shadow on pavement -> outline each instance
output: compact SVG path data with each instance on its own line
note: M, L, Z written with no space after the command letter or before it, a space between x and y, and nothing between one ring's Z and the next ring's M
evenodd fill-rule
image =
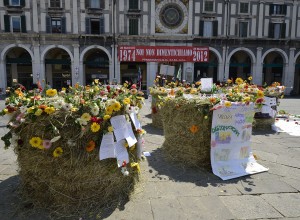
M63 216L62 214L56 214L51 210L39 208L34 206L34 204L29 201L25 201L21 196L19 189L20 184L20 180L19 176L14 176L0 182L0 220L27 220L29 219L34 220L67 219L102 219L108 217L117 209L124 210L126 204L129 200L129 198L120 198L117 204L108 202L105 207L100 208L98 207L93 207L93 210L86 211L86 210L78 211L78 213L71 214L67 216Z
M160 135L164 135L163 133L163 129L156 128L151 125L153 124L146 124L148 125L144 125L143 128L147 133L148 134Z
M150 178L158 180L172 180L176 182L186 182L193 183L197 186L208 187L208 186L217 187L224 186L237 183L241 181L245 184L242 185L248 185L255 186L254 182L251 176L246 176L225 181L222 180L218 177L213 174L211 168L201 168L203 167L195 168L186 167L180 164L169 161L165 158L163 148L158 148L151 153L151 157L147 158L149 165L149 173L155 173L154 171L158 172ZM253 189L244 186L245 191L249 192Z

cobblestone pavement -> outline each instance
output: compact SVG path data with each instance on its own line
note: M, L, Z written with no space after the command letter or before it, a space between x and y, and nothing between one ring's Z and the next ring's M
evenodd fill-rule
M300 138L283 133L265 132L253 132L252 140L252 149L257 156L259 163L269 168L268 172L243 177L227 181L223 181L206 170L188 169L165 161L161 148L164 141L163 130L151 127L150 102L150 97L142 111L142 124L147 133L145 137L145 150L150 152L151 156L141 163L142 179L130 200L120 209L116 209L106 215L105 219L143 219L147 220L184 219L300 219ZM17 193L18 183L18 177L16 157L12 149L4 150L2 141L0 147L0 219L47 219L47 212L30 210L19 212L19 207L23 205ZM291 97L282 99L279 108L295 114L300 114L300 99ZM0 137L6 132L0 123ZM3 101L0 101L0 108L3 108ZM1 119L2 125L7 122Z

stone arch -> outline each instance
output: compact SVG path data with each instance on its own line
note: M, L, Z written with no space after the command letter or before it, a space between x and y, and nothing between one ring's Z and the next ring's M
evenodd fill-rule
M240 47L238 48L237 48L232 51L231 52L228 56L227 62L229 63L231 58L236 52L240 51L244 51L250 55L251 60L252 64L256 63L256 59L254 53L249 49L244 47Z
M108 58L111 63L112 59L111 56L108 50L104 47L96 45L92 45L84 49L80 55L80 62L83 62L83 59L85 55L89 50L94 49L99 49L105 52L108 57Z
M265 58L269 53L275 51L273 52L278 52L283 56L284 62L284 63L288 63L288 57L286 53L281 49L277 48L273 48L268 50L263 54L262 59L263 63Z
M219 51L212 47L209 47L209 50L213 52L214 52L218 59L218 62L220 63L224 62L222 60L222 58L220 54Z
M6 47L5 47L1 53L1 60L5 60L5 58L9 50L15 47L19 47L24 49L30 54L32 61L34 56L32 51L26 46L22 44L11 44L9 45Z
M293 63L294 61L294 64L297 60L299 56L300 58L300 50L294 57Z
M58 48L65 50L69 55L71 59L71 64L73 61L73 55L71 51L66 47L61 45L51 45L47 47L46 47L42 53L41 56L41 61L44 62L45 57L48 51L49 52L51 49Z

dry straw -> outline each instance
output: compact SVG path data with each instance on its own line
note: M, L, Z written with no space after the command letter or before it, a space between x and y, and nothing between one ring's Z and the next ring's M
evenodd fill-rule
M180 163L186 166L193 167L210 167L210 147L211 133L212 111L210 111L211 105L208 100L194 99L175 98L177 99L170 99L166 101L161 110L162 118L164 129L165 141L163 144L164 151L167 158L177 163Z
M35 207L47 208L56 218L66 216L78 216L84 212L91 212L96 211L110 204L118 204L122 199L126 200L132 191L138 177L137 171L129 168L130 176L123 176L117 166L116 159L107 159L99 162L99 147L92 152L88 152L84 149L92 137L86 133L82 133L81 127L74 124L76 117L72 113L62 114L56 113L50 116L41 116L31 123L22 124L17 130L24 145L15 148L18 157L19 173L21 180L21 189L24 200L31 201ZM53 127L57 127L61 132L61 137L57 142L53 143L51 148L47 150L42 150L32 147L29 143L30 137L37 136L46 139L53 137ZM59 146L64 150L62 156L56 158L52 156L53 150ZM136 150L130 151L130 159L135 160ZM96 147L100 145L101 136L96 141ZM70 146L73 140L74 146Z

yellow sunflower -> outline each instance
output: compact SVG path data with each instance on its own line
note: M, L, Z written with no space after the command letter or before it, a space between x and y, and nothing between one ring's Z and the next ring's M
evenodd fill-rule
M108 129L109 132L113 132L114 130L112 126L109 126Z
M224 107L230 107L231 106L231 102L227 101L226 101L224 105L226 106Z
M258 98L260 98L264 97L264 92L260 90L258 90L257 95Z
M126 98L122 101L124 102L122 103L126 105L131 103L131 102L130 98Z
M42 144L42 139L39 137L32 137L29 142L32 147L34 147L39 148Z
M49 89L46 91L46 95L52 97L56 95L57 95L57 90L55 89Z
M55 108L53 107L46 107L45 110L46 113L50 115L51 114L55 112Z
M63 153L63 149L61 147L57 147L53 152L53 156L56 157L58 157L62 155Z
M109 115L104 115L103 119L106 120L110 119L112 117Z
M90 121L91 117L92 116L88 113L83 113L81 117L82 120L86 121Z
M244 82L243 79L239 78L238 77L235 81L235 83L239 85L243 83Z
M119 111L121 108L121 104L119 102L115 102L112 106L114 111Z
M100 125L98 123L94 122L93 122L91 126L91 130L92 132L96 132L100 130Z

